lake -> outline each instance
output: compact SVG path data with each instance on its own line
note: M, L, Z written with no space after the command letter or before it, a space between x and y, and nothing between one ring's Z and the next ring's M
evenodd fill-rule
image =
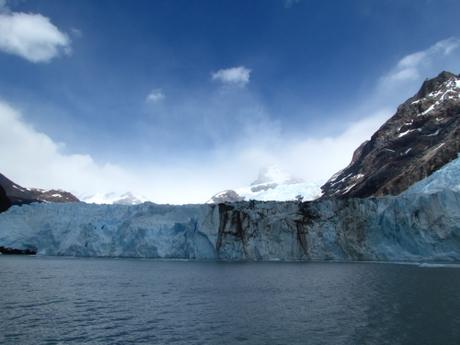
M460 265L419 265L364 263L240 263L165 261L134 259L115 259L15 256L2 255L0 259L0 344L270 344L460 344Z

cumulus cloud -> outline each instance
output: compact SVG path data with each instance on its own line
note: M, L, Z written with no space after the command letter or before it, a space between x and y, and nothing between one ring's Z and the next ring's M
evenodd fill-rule
M146 102L151 103L156 103L160 102L166 97L164 93L161 89L153 89L146 97Z
M243 66L234 67L225 69L221 69L213 73L212 74L212 80L221 82L226 85L231 85L243 87L249 83L250 79L251 70Z
M34 14L4 11L0 15L0 50L7 53L19 56L33 63L47 62L60 55L70 53L71 49L71 42L67 35L59 30L48 18L40 14Z

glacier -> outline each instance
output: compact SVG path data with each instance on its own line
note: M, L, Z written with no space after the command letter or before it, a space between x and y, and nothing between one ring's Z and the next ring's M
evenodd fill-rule
M13 207L0 215L0 246L21 249L34 249L41 255L95 256L100 257L131 257L208 260L303 260L336 260L341 261L358 260L409 261L460 261L460 191L446 189L435 193L404 193L398 196L358 199L327 199L310 202L271 202L255 201L213 205L160 205L149 203L138 205L93 205L82 203L55 204L39 203Z
M428 193L429 194L439 192L445 190L449 190L460 191L460 154L457 159L455 159L442 167L426 178L416 183L410 187L404 194Z

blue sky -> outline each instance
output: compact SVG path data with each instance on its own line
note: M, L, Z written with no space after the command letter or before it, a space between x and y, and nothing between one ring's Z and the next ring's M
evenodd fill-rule
M388 118L399 103L416 91L422 81L445 69L460 73L458 45L460 2L451 0L423 1L343 1L274 0L244 1L231 0L97 1L72 0L28 1L0 1L0 100L10 114L3 122L3 131L23 125L29 139L19 142L2 144L12 157L1 162L0 170L24 185L67 188L81 195L125 189L141 193L158 202L200 202L221 189L237 187L251 182L261 167L277 163L293 174L306 179L322 181L349 162L354 148ZM42 157L44 165L52 168L31 172L30 157ZM43 147L31 140L34 135L50 141Z

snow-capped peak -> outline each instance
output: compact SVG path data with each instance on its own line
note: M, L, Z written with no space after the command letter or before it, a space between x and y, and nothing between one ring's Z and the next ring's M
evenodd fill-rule
M257 179L251 183L251 186L269 183L285 183L296 180L287 172L283 170L278 166L274 165L268 167L262 168L259 172Z
M288 173L277 166L270 166L260 170L257 179L248 186L235 189L236 190L226 190L216 194L207 202L209 203L234 202L244 200L282 201L301 199L305 201L315 199L319 197L321 193L320 188L321 182L306 182L302 179L293 177Z
M135 195L131 192L119 193L112 192L108 193L97 193L91 196L81 198L84 203L103 204L114 204L131 205L135 205L143 203L149 201L146 197L139 195Z
M449 74L444 81L437 85L433 86L433 88L430 92L420 95L416 95L420 97L411 103L411 105L418 105L422 110L416 116L424 116L430 113L434 110L446 100L457 99L457 101L460 97L460 79L457 75Z
M458 131L460 127L460 118L457 113L460 105L460 76L447 72L442 72L436 77L425 81L419 91L399 107L394 115L382 125L369 141L364 142L355 152L351 163L339 173L333 176L322 188L325 197L360 197L377 196L391 194L399 194L415 183L433 172L456 157L458 150Z

